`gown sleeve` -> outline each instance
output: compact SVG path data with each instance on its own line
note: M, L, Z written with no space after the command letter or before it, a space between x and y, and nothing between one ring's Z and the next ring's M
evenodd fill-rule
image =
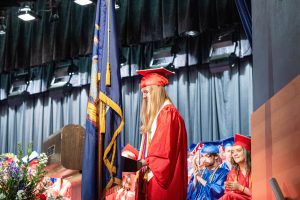
M219 173L217 181L211 183L207 182L205 188L207 194L210 194L211 197L215 197L211 199L217 199L221 197L224 193L225 187L224 183L226 180L228 172L228 171L224 169L216 172L217 173Z
M188 184L187 199L188 200L194 200L196 196L197 192L197 184L199 184L198 181L194 187L194 185L193 180L194 182L194 174L192 174L190 180L189 184Z
M232 182L236 180L236 173L234 169L230 170L232 171L228 171L230 172L228 173L226 181L232 181ZM232 191L226 188L225 191L225 193L230 192Z
M158 183L162 188L167 189L171 182L173 178L178 156L181 148L184 148L180 144L180 140L182 140L182 135L184 131L184 125L182 119L177 111L171 108L167 108L160 111L157 120L157 125L156 130L150 145L148 154L146 159L145 159L155 178Z

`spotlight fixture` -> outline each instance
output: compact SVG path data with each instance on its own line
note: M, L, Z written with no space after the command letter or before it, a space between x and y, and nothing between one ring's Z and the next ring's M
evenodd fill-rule
M165 67L169 65L169 63L172 63L173 57L172 53L171 52L172 47L171 46L167 46L165 47L164 47L157 49L154 50L152 58L150 62L150 68L154 68Z
M186 66L186 59L187 55L186 52L181 51L181 49L177 42L175 40L171 43L166 44L160 48L155 49L154 48L152 57L150 61L149 68L158 68L163 67L171 70L182 67ZM194 60L191 57L191 64L196 64Z
M83 6L93 3L91 0L74 0L74 2L82 6Z
M237 48L238 42L235 42L234 37L235 30L234 28L230 28L228 29L224 29L219 31L213 38L211 45L209 56L209 68L212 74L213 73L221 73L234 67L238 65L239 63L239 59L235 53Z
M19 9L18 14L18 18L22 19L24 21L31 21L36 19L37 18L37 14L33 11L29 5L25 5L25 6Z
M28 71L24 70L20 70L16 72L12 75L12 79L11 86L9 92L9 97L22 95L23 94L28 93L27 90L28 86L30 82L28 81L30 80L29 76L30 76Z
M5 35L6 33L6 28L5 17L4 20L1 16L0 18L0 35Z
M201 34L200 33L199 31L191 30L189 31L184 32L184 35L188 37L196 37Z
M70 76L68 72L68 65L63 64L61 65L56 65L53 75L52 81L51 81L49 89L60 87L64 86L65 85L69 82Z
M0 10L0 35L2 35L6 34L6 14L4 10Z
M60 88L66 86L72 86L72 84L70 83L72 76L78 74L79 70L79 68L78 66L74 64L73 59L71 62L67 61L68 62L63 62L59 64L56 64L53 75L52 80L50 84L49 89Z
M115 10L121 9L120 8L120 4L119 0L116 0L115 3Z
M76 66L72 60L71 62L67 61L65 61L59 64L56 64L53 74L53 77L50 84L48 88L49 90L49 96L52 98L56 99L60 99L69 94L74 86L71 82L73 80L71 80L74 75L78 74L79 70L78 66ZM78 81L76 76L74 82L76 87L76 81Z

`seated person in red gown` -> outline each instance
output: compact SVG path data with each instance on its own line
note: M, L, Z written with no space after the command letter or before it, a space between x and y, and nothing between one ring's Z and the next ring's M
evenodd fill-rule
M224 196L220 200L251 200L251 189L252 185L251 180L251 154L250 156L251 148L251 138L238 134L236 134L234 140L234 144L232 148L232 162L233 168L228 174L227 179L225 183L226 190Z
M122 172L122 186L115 186L114 190L116 190L114 192L106 196L105 200L134 200L135 198L135 180L136 182L135 175L137 173L133 172ZM139 154L138 150L129 144L127 144L122 150L121 156L129 158L136 160L138 159L138 154Z

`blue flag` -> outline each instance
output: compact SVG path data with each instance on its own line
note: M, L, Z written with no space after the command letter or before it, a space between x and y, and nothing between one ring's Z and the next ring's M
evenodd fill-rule
M120 133L124 124L124 120L122 110L121 85L120 70L118 40L115 19L115 0L98 0L96 11L95 28L91 76L91 81L89 99L87 109L86 131L83 161L82 182L82 200L92 200L97 199L105 193L105 192L115 184L121 184L121 175L120 158L121 152ZM99 189L99 180L101 187ZM102 152L99 157L99 152Z

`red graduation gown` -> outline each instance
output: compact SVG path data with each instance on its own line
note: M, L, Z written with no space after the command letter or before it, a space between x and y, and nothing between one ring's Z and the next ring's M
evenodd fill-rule
M250 189L251 191L251 181L250 177L248 173L244 176L241 172L238 173L238 177L236 174L236 170L234 169L233 169L228 173L227 178L226 182L227 181L238 181L241 185L246 187ZM249 196L245 194L238 190L234 191L232 191L227 189L226 188L225 193L220 200L251 200L251 196Z
M187 191L187 137L185 125L183 120L176 108L171 104L164 106L157 116L157 124L155 132L151 142L145 159L154 176L147 184L147 199L164 200L162 199L182 200L186 199Z

